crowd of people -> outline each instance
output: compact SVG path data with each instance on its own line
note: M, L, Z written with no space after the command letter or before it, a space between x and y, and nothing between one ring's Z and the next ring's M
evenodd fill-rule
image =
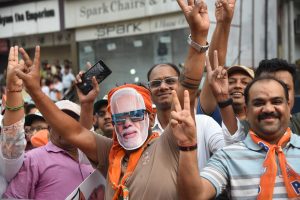
M2 198L25 199L64 199L92 173L97 169L106 179L105 195L97 199L192 199L259 199L263 200L278 199L300 199L300 113L290 114L294 104L296 67L283 59L275 58L261 61L255 71L242 65L236 65L226 68L225 64L229 34L235 7L235 0L217 0L215 6L216 25L211 41L207 41L210 22L206 5L204 1L177 0L189 26L191 34L188 39L189 47L182 71L172 63L156 63L147 73L148 85L140 84L126 84L112 88L105 98L95 102L101 88L94 77L92 81L93 89L86 95L77 89L79 104L60 98L56 91L64 92L74 83L81 82L82 71L75 78L66 63L63 73L52 74L40 62L41 47L36 46L34 58L30 58L25 50L17 46L11 47L9 52L6 81L6 99L1 128L0 169L0 194ZM45 88L49 74L53 75L53 83L61 82L50 90L56 95L48 94ZM35 104L24 104L22 93L24 87ZM207 75L203 88L199 95L198 90L206 66Z

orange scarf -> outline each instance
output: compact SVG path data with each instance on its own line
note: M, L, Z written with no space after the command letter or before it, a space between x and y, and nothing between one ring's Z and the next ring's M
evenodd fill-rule
M128 200L129 198L129 191L127 187L125 185L128 178L133 172L145 148L150 141L159 136L157 133L153 133L141 147L135 151L130 154L127 168L122 179L120 180L122 159L123 159L126 153L124 149L120 146L116 138L116 135L114 134L113 145L109 155L109 169L108 171L109 175L109 179L112 185L114 190L116 190L116 191L113 197L113 200L117 200L121 194L124 200Z
M260 200L272 200L275 183L276 176L277 172L276 155L277 152L280 167L284 181L287 193L289 198L293 198L300 197L298 185L300 182L300 177L291 167L287 162L281 146L286 143L290 141L291 134L291 130L288 128L286 133L282 136L277 145L272 145L258 137L254 132L250 131L250 136L252 140L264 149L267 153L263 166L267 170L262 175L260 179L260 190L257 199Z
M156 134L158 133L153 133L141 147L135 151L130 154L127 168L121 180L120 179L122 165L121 167L122 160L127 152L119 145L116 134L114 131L113 136L113 145L110 151L109 158L109 166L108 173L109 179L115 191L113 198L113 200L118 200L120 195L125 200L129 200L129 191L126 186L126 182L128 178L133 172L144 150L149 142L160 135ZM111 112L110 107L111 98L114 93L119 90L125 88L131 88L135 89L138 93L142 95L146 108L147 112L153 113L152 103L149 89L137 85L131 84L126 84L121 86L114 88L109 92L108 97L108 112L112 113Z

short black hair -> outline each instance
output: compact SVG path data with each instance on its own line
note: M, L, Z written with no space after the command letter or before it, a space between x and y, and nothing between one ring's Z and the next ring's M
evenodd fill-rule
M147 77L148 81L149 81L151 73L155 67L156 68L158 66L165 65L169 66L175 70L178 76L180 76L180 71L178 67L174 64L170 63L162 63L160 64L156 64L150 68L148 72L147 73Z
M259 65L255 72L255 77L259 77L265 75L266 73L267 77L269 73L274 73L280 71L286 71L290 73L293 79L293 83L295 84L296 76L296 66L293 64L288 63L286 60L281 59L277 58L272 58L274 59L267 59L260 61Z
M249 101L249 91L253 84L259 81L268 80L273 80L277 82L283 87L285 95L287 101L289 100L288 89L285 83L280 80L277 79L271 76L260 76L262 77L258 77L252 80L246 87L244 91L245 104L247 105Z
M93 109L93 113L94 115L98 112L100 108L105 107L109 106L108 105L108 100L104 99L100 99L102 100L97 100L99 101L95 102Z

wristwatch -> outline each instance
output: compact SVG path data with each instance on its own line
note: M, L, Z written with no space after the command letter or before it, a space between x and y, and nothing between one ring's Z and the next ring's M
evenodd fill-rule
M206 45L203 46L193 41L191 37L191 33L188 37L187 41L190 46L191 46L196 50L201 53L203 53L207 51L209 47L209 43L207 42L206 41Z

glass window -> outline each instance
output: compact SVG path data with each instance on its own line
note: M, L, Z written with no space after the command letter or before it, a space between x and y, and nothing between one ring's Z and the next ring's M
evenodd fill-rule
M88 60L93 65L98 59L102 59L112 71L112 73L100 86L101 91L99 97L103 97L109 90L117 85L121 85L124 83L147 82L147 71L155 64L169 62L176 64L178 66L183 63L187 53L188 47L186 40L189 33L189 29L182 29L178 30L170 31L141 35L137 35L119 38L113 38L93 41L79 42L79 56L80 70L85 70L85 64Z

